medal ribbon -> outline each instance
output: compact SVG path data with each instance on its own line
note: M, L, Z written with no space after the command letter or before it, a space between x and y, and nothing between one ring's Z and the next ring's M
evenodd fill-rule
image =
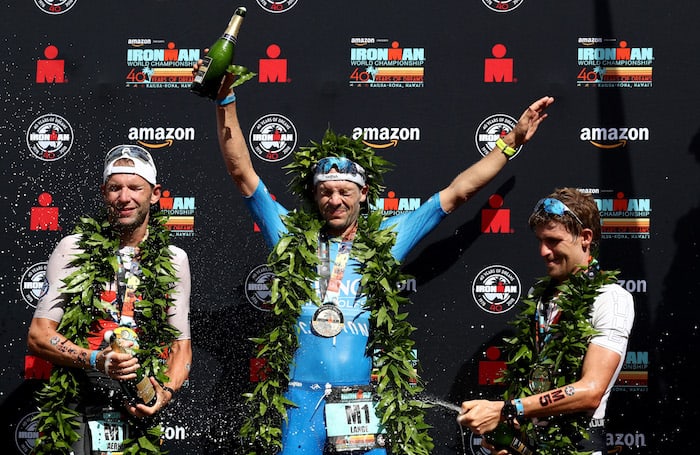
M318 270L319 278L317 289L320 299L323 303L312 317L312 329L317 335L333 339L333 345L335 345L335 337L343 328L343 315L337 304L339 299L340 285L346 269L352 247L352 241L356 231L356 227L343 237L339 245L332 271L329 270L329 254L330 246L328 238L319 234L318 248L319 262Z
M540 300L537 305L535 316L535 329L536 345L539 351L541 351L546 343L551 340L551 334L549 331L550 326L558 321L560 313L556 304L556 299L551 299L546 305L547 307L545 312L545 304Z
M537 351L537 361L533 366L529 379L529 387L535 393L540 393L550 389L551 385L551 372L550 368L541 363L544 359L539 356L547 342L551 341L552 335L549 330L552 324L556 324L559 319L561 314L556 303L557 297L548 297L542 296L537 303L534 317L535 331L535 348Z
M352 241L356 231L356 227L348 235L344 236L339 246L338 251L333 266L332 273L329 269L329 251L330 245L327 237L319 238L319 250L318 254L320 259L319 272L320 277L318 289L320 298L323 303L337 304L339 295L340 285L346 269L352 247Z
M116 280L117 291L116 292L116 312L112 312L112 318L121 326L135 327L135 304L136 298L135 291L140 282L139 276L135 272L139 265L135 258L138 253L136 249L123 249L116 254L119 265Z

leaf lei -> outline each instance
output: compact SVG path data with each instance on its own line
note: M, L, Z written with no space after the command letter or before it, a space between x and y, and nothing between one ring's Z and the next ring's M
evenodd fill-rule
M258 74L250 71L247 67L239 65L229 65L226 72L233 74L237 76L233 82L230 88L234 88L241 85L254 77Z
M302 147L295 152L293 161L284 167L292 177L289 187L291 192L301 197L311 205L312 211L318 208L313 204L313 166L322 158L331 156L348 158L363 167L366 173L366 183L368 187L367 201L375 201L384 189L382 175L392 166L389 162L380 156L376 155L374 149L364 144L361 139L353 139L348 136L334 133L331 129L327 129L321 141L317 142L311 141L309 145Z
M522 302L527 306L511 324L515 327L516 335L505 340L507 366L502 379L506 386L505 399L520 398L536 394L529 388L529 377L535 365L546 365L552 373L552 388L562 387L579 379L584 356L591 338L598 333L592 326L590 320L592 306L603 285L617 282L618 271L599 271L590 278L586 270L581 270L557 286L549 276L537 280L533 292ZM521 422L521 429L532 440L537 442L537 455L572 455L586 453L575 450L572 441L589 436L586 430L590 417L583 414L566 414L547 418L549 424L545 427L536 427L530 419ZM539 354L535 342L535 322L537 302L551 294L554 289L559 291L555 301L561 313L557 323L550 326L551 340L546 343Z
M423 390L422 384L411 383L416 380L414 346L410 336L415 329L407 320L407 313L401 311L401 306L411 302L399 293L398 283L408 277L400 272L398 261L390 254L397 235L390 229L379 229L382 218L381 212L377 211L358 220L358 227L351 254L360 264L361 292L367 296L365 307L370 312L370 335L365 355L375 356L375 363L379 366L377 392L379 396L378 412L394 452L410 455L428 455L434 446L424 419L424 409L429 406L412 397ZM295 405L283 396L289 381L289 365L298 346L297 320L304 302L322 303L311 285L318 277L316 266L319 261L317 254L318 234L324 222L315 215L300 210L289 214L284 221L288 231L270 254L268 262L275 276L271 288L273 329L261 337L252 340L259 346L257 357L266 359L265 378L257 383L253 391L245 395L251 407L251 414L241 429L241 436L251 443L250 454L273 453L282 448L280 423L287 418L287 408Z
M113 280L118 268L118 262L115 254L121 244L104 213L99 220L89 217L82 217L74 232L81 235L78 246L83 252L76 254L70 265L78 268L66 278L61 292L67 295L69 300L63 317L57 331L79 346L87 348L92 323L99 319L110 319L100 297L101 291ZM137 288L137 293L143 299L135 304L135 310L143 315L138 319L140 348L137 353L142 367L148 376L154 376L162 383L168 380L162 359L167 348L177 336L179 332L167 322L167 310L172 300L169 294L177 279L170 250L169 232L164 224L168 216L159 211L151 215L149 223L149 236L139 245L140 253L141 282ZM36 395L40 408L37 416L39 436L35 444L34 454L69 454L71 445L80 438L76 431L78 412L69 408L66 403L74 402L81 394L79 382L74 368L54 366L49 380ZM162 433L160 425L150 427L140 438L126 440L124 454L161 454L160 444ZM140 421L129 414L130 422L134 424Z

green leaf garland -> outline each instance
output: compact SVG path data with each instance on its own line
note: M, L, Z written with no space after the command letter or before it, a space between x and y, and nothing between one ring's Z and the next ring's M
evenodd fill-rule
M258 346L257 357L265 359L264 377L259 380L251 393L245 394L248 403L252 405L250 417L246 421L240 431L242 437L250 442L252 448L250 454L274 453L281 448L281 421L287 419L287 408L295 405L283 396L289 382L289 369L294 353L299 346L296 322L301 312L301 303L309 301L320 304L318 297L309 284L317 278L316 267L319 261L316 252L317 237L323 223L317 217L302 211L290 213L284 220L289 233L281 239L269 255L268 262L275 276L271 288L271 318L269 322L272 329L261 337L251 340Z
M309 205L310 211L318 211L313 201L313 167L322 158L331 156L348 158L363 167L366 173L366 183L368 187L367 201L372 202L376 200L384 189L383 182L383 174L391 167L391 163L380 156L376 155L374 149L364 144L360 138L353 139L345 135L335 133L329 127L320 142L311 141L309 145L300 148L296 151L292 163L283 167L292 178L289 185L291 192L303 198Z
M408 313L402 312L403 306L412 302L400 293L398 284L410 278L401 272L400 263L390 254L396 239L396 233L390 229L379 229L383 218L380 211L374 211L363 222L362 230L357 231L361 241L351 249L361 264L362 278L360 288L368 297L364 307L370 311L370 334L366 355L373 356L375 364L379 368L377 390L379 397L378 410L382 424L386 429L392 452L409 455L429 455L435 445L428 432L430 427L425 421L425 409L431 406L413 397L424 390L416 369L417 359L414 353L414 341L410 338L415 329L407 319Z
M229 65L226 72L233 74L237 76L233 83L232 82L231 89L241 85L254 77L258 74L250 71L247 67L239 65Z
M558 286L549 276L539 279L530 295L522 301L526 307L512 323L516 332L515 336L505 339L506 367L502 380L506 386L505 399L522 398L536 394L529 388L529 377L535 365L546 365L552 373L552 388L558 388L577 381L580 377L583 360L591 338L598 333L592 326L590 321L592 306L603 285L616 283L619 271L602 271L592 274L587 270L580 270ZM536 442L538 455L575 455L589 452L577 452L572 441L590 437L586 430L590 417L580 413L559 415L546 419L550 423L545 427L536 427L529 418L521 422L521 428L529 439ZM535 316L538 301L547 299L555 288L558 292L555 300L560 312L558 323L550 325L551 338L538 354L535 338Z
M370 313L370 334L366 355L375 356L379 371L377 389L379 397L378 410L393 452L409 455L427 455L434 446L423 415L427 405L412 397L423 390L414 367L416 361L410 336L415 329L407 320L407 313L401 313L401 306L411 302L398 291L398 283L408 277L400 272L399 264L391 253L397 235L390 229L380 229L382 215L378 211L358 220L358 227L351 254L360 264L361 292L367 296L365 307ZM253 340L258 347L257 356L266 360L265 378L261 378L251 393L245 394L252 411L241 430L241 436L250 443L249 454L271 454L281 449L281 422L287 419L287 408L295 405L283 396L289 382L289 367L298 344L298 330L296 324L304 302L312 302L320 306L320 301L311 284L319 278L316 271L318 235L324 223L316 215L301 211L291 212L284 220L288 232L271 252L268 262L275 276L271 287L272 329L262 336Z
M78 268L66 278L61 292L67 295L69 300L63 317L58 327L58 332L79 346L87 348L92 323L98 319L110 319L99 297L106 284L112 281L118 269L116 254L120 246L119 239L103 213L99 221L90 217L82 217L74 232L81 235L77 246L83 251L75 256L70 265ZM164 224L168 216L158 211L150 216L148 237L139 245L140 255L141 281L136 291L142 298L135 305L135 310L143 315L138 321L139 333L139 344L138 357L148 376L155 376L162 384L168 380L163 359L165 352L179 332L167 322L167 309L171 304L170 291L177 280L170 250L169 232ZM80 438L76 430L78 423L75 419L79 414L66 405L81 396L80 386L74 368L54 366L49 380L36 395L40 408L37 416L39 436L35 443L34 454L69 454L71 445ZM158 425L153 425L141 437L125 441L124 454L161 454L162 428ZM132 425L143 425L141 421L129 414Z

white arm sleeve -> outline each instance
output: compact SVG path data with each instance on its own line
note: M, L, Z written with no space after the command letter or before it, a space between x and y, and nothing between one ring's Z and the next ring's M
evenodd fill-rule
M593 309L592 326L601 333L594 337L590 342L616 352L624 358L630 333L632 328L635 314L632 295L617 284L604 286L600 295L596 298Z
M70 267L69 264L80 251L77 246L79 235L71 235L62 239L56 247L49 258L45 279L47 283L47 291L39 300L34 315L35 318L45 318L56 322L60 322L64 314L65 300L66 296L58 291L64 284L62 280L75 271L76 267Z
M173 254L173 263L178 280L172 292L172 305L168 310L168 320L171 325L181 332L177 339L182 340L191 339L190 325L189 320L191 282L189 262L188 257L185 251L172 245L170 248Z
M634 319L634 305L632 295L617 284L603 286L601 294L596 299L593 306L592 325L600 333L591 339L591 343L603 347L619 354L620 358L616 370L609 383L598 407L594 413L593 418L604 418L606 411L608 399L625 361L627 346Z

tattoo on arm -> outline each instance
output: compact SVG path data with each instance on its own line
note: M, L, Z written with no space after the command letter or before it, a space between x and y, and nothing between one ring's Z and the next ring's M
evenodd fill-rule
M556 389L547 393L543 394L539 399L540 404L543 408L553 403L574 395L575 393L575 388L572 386L567 386L564 388Z
M53 336L49 341L51 345L56 347L59 352L70 355L75 361L77 363L81 365L88 365L89 363L88 357L86 352L67 345L68 341L67 339L57 336Z
M89 365L89 363L88 356L86 351L82 351L78 356L78 360L80 364L85 366Z

